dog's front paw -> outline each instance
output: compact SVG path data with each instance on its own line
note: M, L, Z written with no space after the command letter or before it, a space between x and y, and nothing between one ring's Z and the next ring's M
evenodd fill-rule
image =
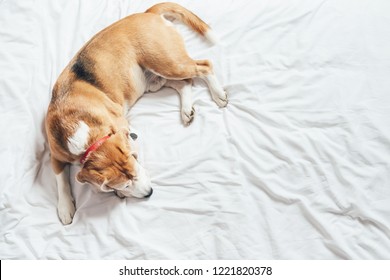
M187 109L182 109L181 112L181 117L184 124L184 125L188 126L193 121L195 113L195 111L194 107L190 107L192 108L185 110Z
M72 223L73 217L75 213L75 208L74 203L70 200L68 201L59 201L58 206L58 214L61 221L64 225L68 225L68 224Z
M216 104L221 108L223 108L227 106L228 102L228 97L226 91L225 92L224 90L217 93L212 94L212 97Z

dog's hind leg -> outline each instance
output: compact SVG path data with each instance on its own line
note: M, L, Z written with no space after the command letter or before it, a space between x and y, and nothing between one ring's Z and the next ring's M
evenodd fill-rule
M164 78L168 80L179 80L190 79L198 77L205 81L210 91L212 98L217 104L220 107L225 107L227 104L227 97L226 93L218 81L213 71L212 63L208 60L193 60L186 52L183 40L177 32L167 32L164 36L165 39L164 44L160 44L156 45L152 44L144 49L145 54L140 58L140 62L143 67L156 75Z
M192 92L192 81L191 79L187 79L185 80L168 80L165 84L166 87L170 87L174 89L178 92L180 96L181 106L181 117L184 124L185 125L189 125L193 120L195 112L193 105Z
M211 95L212 98L215 102L220 108L225 107L227 106L228 102L228 98L226 92L220 84L218 80L214 74L213 73L208 75L199 77L204 81L205 81L209 88Z
M187 56L179 56L176 60L172 61L166 58L166 61L160 65L151 65L155 68L148 68L151 72L168 80L181 80L195 78L197 77L203 80L207 85L210 91L212 99L214 100L219 107L224 107L228 104L228 100L226 92L220 84L212 69L212 63L208 60L193 60Z
M147 70L144 71L146 82L146 87L145 92L155 92L161 89L165 84L167 80L166 79L151 72Z

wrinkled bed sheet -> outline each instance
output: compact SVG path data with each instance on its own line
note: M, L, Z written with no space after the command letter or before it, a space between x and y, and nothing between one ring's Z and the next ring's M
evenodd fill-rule
M194 88L196 118L188 128L181 125L178 94L170 89L146 95L129 112L130 123L139 133L140 160L150 174L155 192L149 200L120 199L112 194L99 194L73 180L77 167L71 168L72 186L77 208L73 223L67 226L61 225L56 212L57 195L54 175L49 164L49 153L43 124L53 85L59 74L79 48L95 33L126 15L143 11L159 1L60 0L1 0L0 5L0 161L0 258L5 259L390 259L390 4L388 0L364 1L350 0L242 1L177 1L197 14L213 27L222 42L214 47L181 24L177 24L192 57L212 59L217 75L228 91L230 102L227 108L219 109L211 99L203 82L195 81Z

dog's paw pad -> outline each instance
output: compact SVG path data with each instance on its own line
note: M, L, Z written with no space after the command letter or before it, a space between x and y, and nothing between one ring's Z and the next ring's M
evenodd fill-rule
M181 114L184 125L186 125L187 126L191 124L193 120L195 115L195 110L193 106L191 109L192 110L182 110Z
M214 101L218 106L218 107L223 108L227 106L228 104L228 97L226 91L224 91L217 95L218 94L216 94L212 96Z

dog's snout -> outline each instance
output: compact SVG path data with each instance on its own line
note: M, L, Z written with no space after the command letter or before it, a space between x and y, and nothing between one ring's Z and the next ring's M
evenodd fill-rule
M150 197L153 193L153 189L151 188L149 193L145 196L143 197L146 198Z

